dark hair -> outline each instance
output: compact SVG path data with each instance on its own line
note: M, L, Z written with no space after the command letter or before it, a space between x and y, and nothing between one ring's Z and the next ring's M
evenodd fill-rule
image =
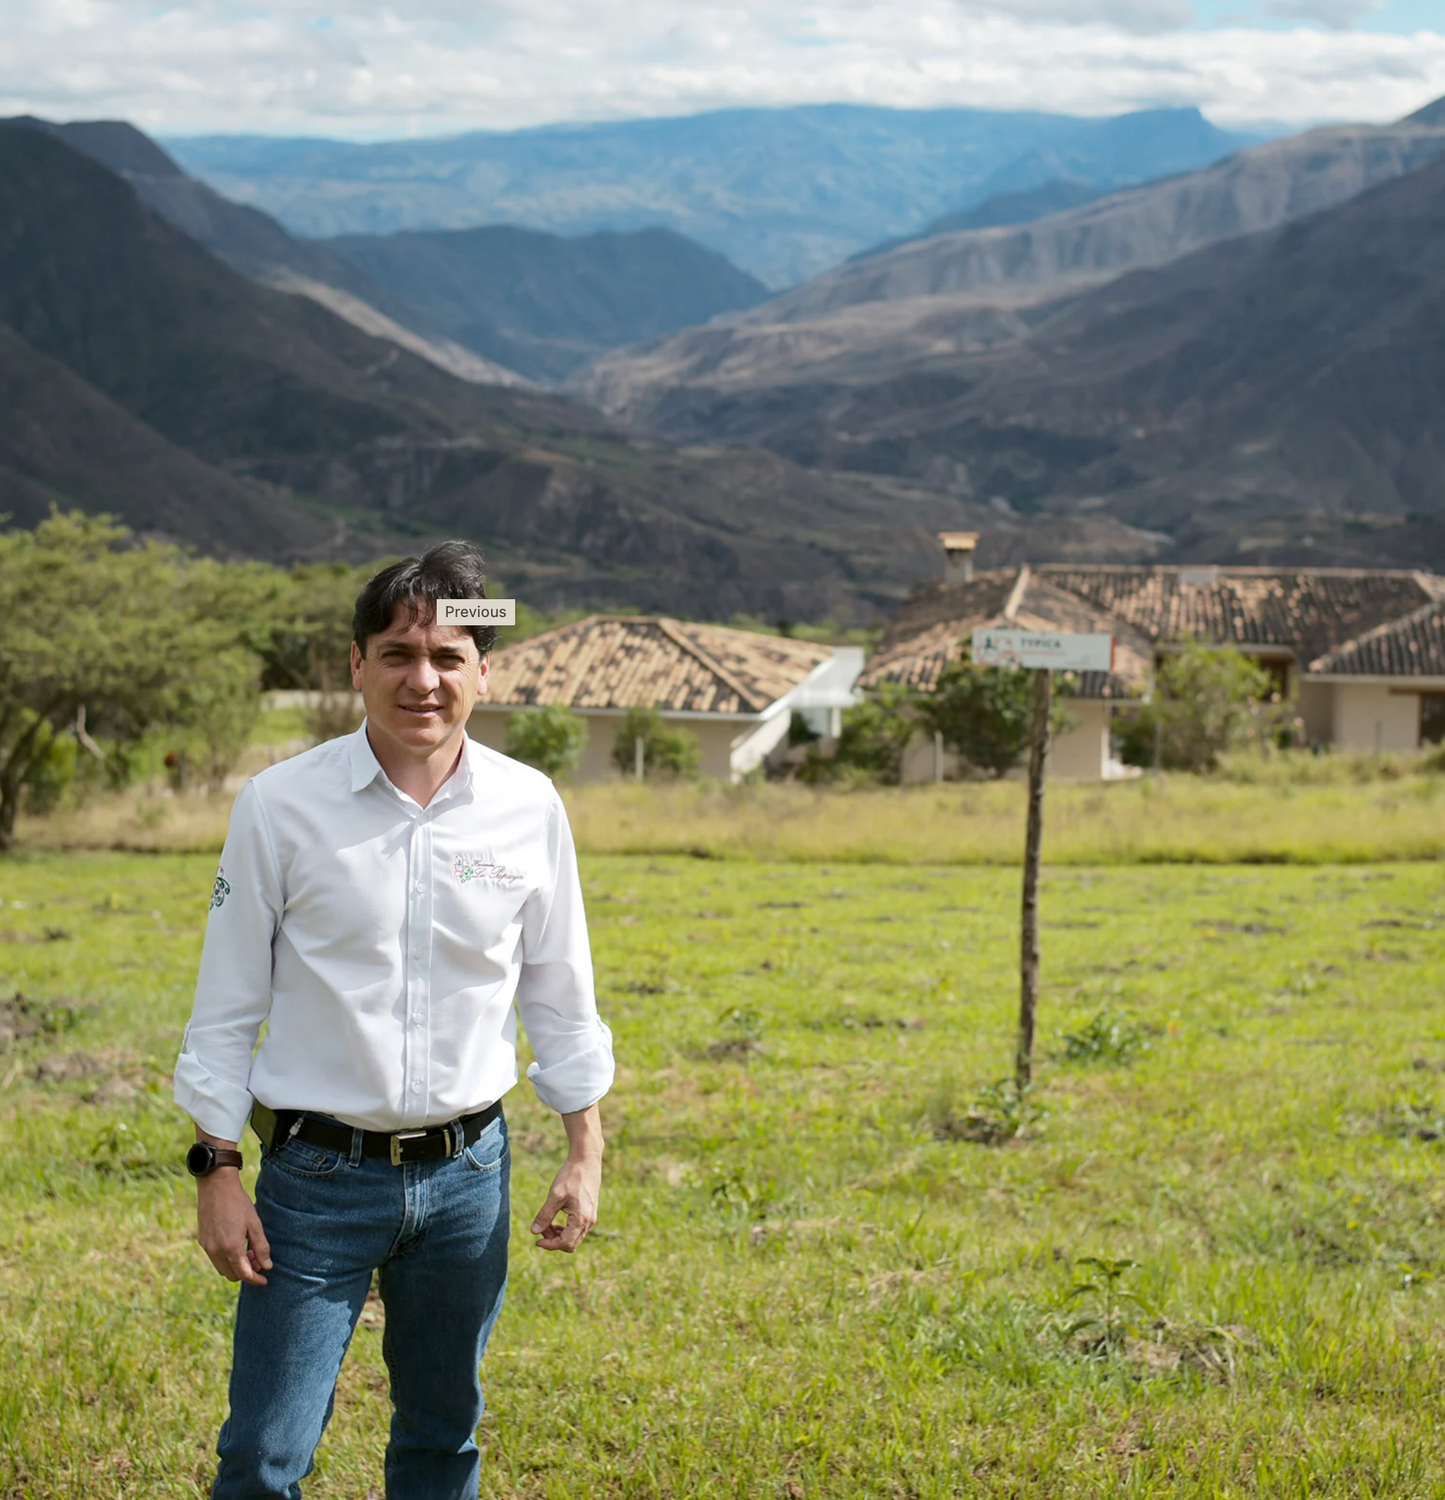
M370 637L389 629L399 606L406 611L408 626L419 621L428 624L435 618L436 600L486 598L485 558L479 548L466 541L450 540L431 547L419 557L408 557L372 576L356 600L352 624L353 637L363 657ZM499 631L495 625L459 626L471 635L481 656L486 656L494 645Z

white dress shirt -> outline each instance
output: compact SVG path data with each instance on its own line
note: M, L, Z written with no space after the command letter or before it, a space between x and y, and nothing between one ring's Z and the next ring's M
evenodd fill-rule
M225 1140L240 1140L254 1099L276 1110L302 1109L328 1114L352 1126L388 1131L441 1124L499 1100L517 1081L516 1022L519 1011L537 1060L527 1072L543 1102L562 1113L585 1109L604 1095L614 1079L610 1031L599 1018L574 845L562 800L544 774L467 739L458 767L425 809L392 785L375 758L363 728L259 773L238 795L213 893L192 1016L174 1075L175 1098L205 1132Z

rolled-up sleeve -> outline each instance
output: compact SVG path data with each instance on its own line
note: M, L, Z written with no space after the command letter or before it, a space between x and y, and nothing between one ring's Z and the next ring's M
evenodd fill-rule
M554 793L548 815L545 839L546 874L523 910L522 957L517 993L517 1007L537 1060L528 1068L528 1076L542 1102L564 1115L596 1104L613 1084L614 1068L611 1033L597 1012L591 956L574 844L562 800Z
M280 878L259 795L249 782L235 802L211 902L193 1009L174 1073L174 1098L207 1134L226 1140L240 1140L252 1106L249 1082L254 1047L271 1005L273 944L284 904Z

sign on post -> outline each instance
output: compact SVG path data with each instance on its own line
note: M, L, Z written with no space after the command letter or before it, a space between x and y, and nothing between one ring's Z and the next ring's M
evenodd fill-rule
M1032 1057L1040 959L1038 915L1038 895L1042 837L1044 784L1049 746L1053 671L1112 671L1115 641L1111 634L1070 633L982 627L973 632L972 661L977 666L1013 667L1035 671L1028 776L1029 797L1023 881L1020 942L1020 1007L1015 1060L1015 1086L1020 1100L1032 1081Z
M1083 634L983 628L974 630L972 658L975 665L1071 671L1113 671L1114 637L1110 634Z

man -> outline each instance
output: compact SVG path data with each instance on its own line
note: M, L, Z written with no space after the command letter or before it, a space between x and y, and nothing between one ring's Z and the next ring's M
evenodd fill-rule
M330 1412L339 1366L378 1268L394 1411L385 1462L387 1500L459 1500L479 1494L480 1362L506 1280L509 1157L500 1099L515 1082L518 1012L537 1056L528 1073L542 1100L562 1115L570 1149L531 1228L540 1249L574 1251L596 1219L603 1145L597 1102L613 1081L610 1032L598 1017L575 854L563 804L544 775L468 740L464 726L485 685L495 628L438 626L435 600L486 597L482 555L467 543L447 542L379 572L356 601L350 664L367 713L362 729L260 773L238 796L212 897L194 1010L175 1073L175 1098L195 1119L199 1241L219 1273L239 1283L228 1418L220 1434L214 1500L297 1497ZM249 1117L266 1147L253 1204L240 1182L238 1142Z

